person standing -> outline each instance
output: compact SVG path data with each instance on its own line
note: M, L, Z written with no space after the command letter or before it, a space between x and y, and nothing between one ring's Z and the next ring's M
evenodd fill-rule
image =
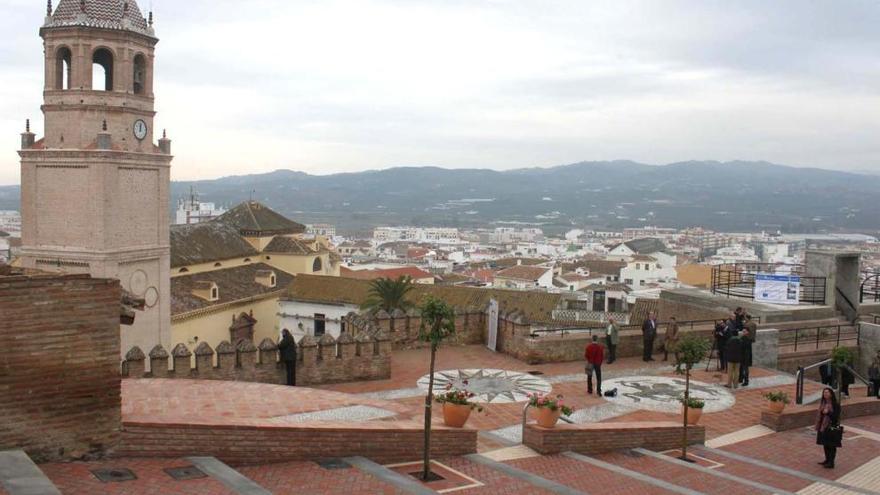
M608 364L613 363L616 359L616 349L619 342L619 327L616 323L613 317L609 317L605 336L606 346L608 350Z
M593 335L591 343L586 347L584 356L586 360L585 369L587 376L588 394L593 394L593 383L592 378L594 373L596 377L596 387L597 395L601 395L601 384L602 380L601 373L601 367L604 360L604 349L598 342L598 335Z
M868 369L868 378L872 385L873 393L880 400L880 351L878 351L871 364Z
M648 317L644 322L642 327L643 341L643 361L647 362L655 360L652 358L654 342L657 332L657 325L655 312L651 311Z
M841 439L842 433L839 429L840 415L841 409L838 400L831 388L825 388L822 393L822 397L819 406L815 428L817 433L816 443L824 447L825 461L818 463L826 468L833 469L835 462L837 449L841 447Z
M742 338L738 335L732 335L727 341L725 348L725 356L727 361L728 373L728 382L727 387L733 389L739 388L739 373L740 365L743 359L743 349Z
M718 371L726 371L727 368L724 350L727 341L726 326L725 320L721 320L716 323L714 332L715 342L715 347L717 351L718 361Z
M667 325L664 344L664 361L668 361L669 352L673 352L677 362L677 345L679 338L679 326L675 317L670 317L670 321Z
M752 350L755 339L756 325L751 322L751 315L745 315L745 322L742 332L742 337L743 357L740 366L739 381L743 387L749 386L749 369L752 365Z
M737 332L741 332L744 328L745 322L745 310L741 307L737 307L734 312L735 320L735 327Z
M288 329L283 329L281 341L279 342L278 347L281 355L281 359L284 363L286 371L286 384L290 386L296 386L296 371L297 349L297 344L293 337Z

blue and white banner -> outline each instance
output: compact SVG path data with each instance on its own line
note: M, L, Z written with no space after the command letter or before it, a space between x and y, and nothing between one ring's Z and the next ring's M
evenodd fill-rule
M800 291L800 276L767 274L756 274L755 279L754 298L756 302L762 302L776 304L782 304L795 305L799 303Z

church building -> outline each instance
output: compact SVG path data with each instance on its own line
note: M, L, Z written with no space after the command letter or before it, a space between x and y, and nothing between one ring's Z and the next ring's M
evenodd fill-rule
M44 134L39 140L28 124L21 143L22 266L46 271L90 274L95 277L119 279L124 290L144 302L144 310L137 313L134 325L122 330L122 351L136 345L147 351L157 344L170 347L170 290L169 193L171 141L154 128L155 100L153 89L156 38L150 13L146 19L135 0L61 0L54 9L50 0L40 35L43 39L45 72L43 94Z

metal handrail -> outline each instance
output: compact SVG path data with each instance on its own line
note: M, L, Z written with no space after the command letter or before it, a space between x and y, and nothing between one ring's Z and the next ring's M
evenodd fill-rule
M796 404L801 405L803 404L804 375L807 370L813 369L829 363L833 361L832 359L827 359L817 363L803 367L798 367L796 374Z
M586 333L591 337L593 331L604 331L607 327L607 323L600 326L568 327L563 327L531 330L530 335L536 337L541 334L560 333L564 336L566 332L571 333ZM683 329L686 327L692 330L698 325L707 324L716 324L727 320L719 317L718 319L688 320L678 321L679 327ZM641 330L642 324L630 324L628 325L619 326L620 331L631 330ZM761 324L761 316L752 316L752 320L757 324ZM657 327L670 324L670 321L657 322Z
M854 377L859 379L863 383L867 386L869 395L870 397L870 393L872 385L869 380L862 376L851 367L846 364L842 366L847 369Z
M801 405L803 404L804 375L806 371L826 364L832 363L833 359L827 359L806 367L799 367L796 375L797 379L796 386L796 404ZM872 388L873 384L869 380L865 378L856 371L848 364L843 364L841 367L845 369L861 382L866 385L868 397L872 396ZM838 393L842 384L838 382Z
M786 266L791 268L789 274L801 278L801 290L799 302L806 304L824 304L826 297L826 277L806 276L803 265L792 265L765 263L744 263L746 264L718 265L712 267L711 284L711 293L720 295L753 300L754 296L755 277L764 270L768 269L774 272L777 267Z
M785 329L780 331L780 345L788 345L792 342L783 342L782 337L790 334L794 334L794 351L797 351L802 341L806 340L806 337L801 338L801 332L815 330L816 334L815 343L815 349L819 349L822 342L835 342L835 346L840 346L841 340L855 340L858 346L860 342L860 337L861 329L859 325L845 325L840 324L836 325L826 325L814 327ZM844 327L852 327L855 333L854 337L843 338L842 336ZM822 339L821 330L831 330L836 329L836 336L829 338Z

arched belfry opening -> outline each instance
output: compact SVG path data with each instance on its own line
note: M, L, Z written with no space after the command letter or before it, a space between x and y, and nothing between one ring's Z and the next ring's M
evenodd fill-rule
M146 63L146 59L142 53L135 56L133 63L133 93L140 95L145 93L146 85L146 78L147 72Z
M114 58L111 51L105 48L98 48L93 55L93 69L92 90L113 91Z
M67 47L62 47L57 50L56 55L55 85L54 89L61 90L67 90L71 89L72 57L72 51Z

